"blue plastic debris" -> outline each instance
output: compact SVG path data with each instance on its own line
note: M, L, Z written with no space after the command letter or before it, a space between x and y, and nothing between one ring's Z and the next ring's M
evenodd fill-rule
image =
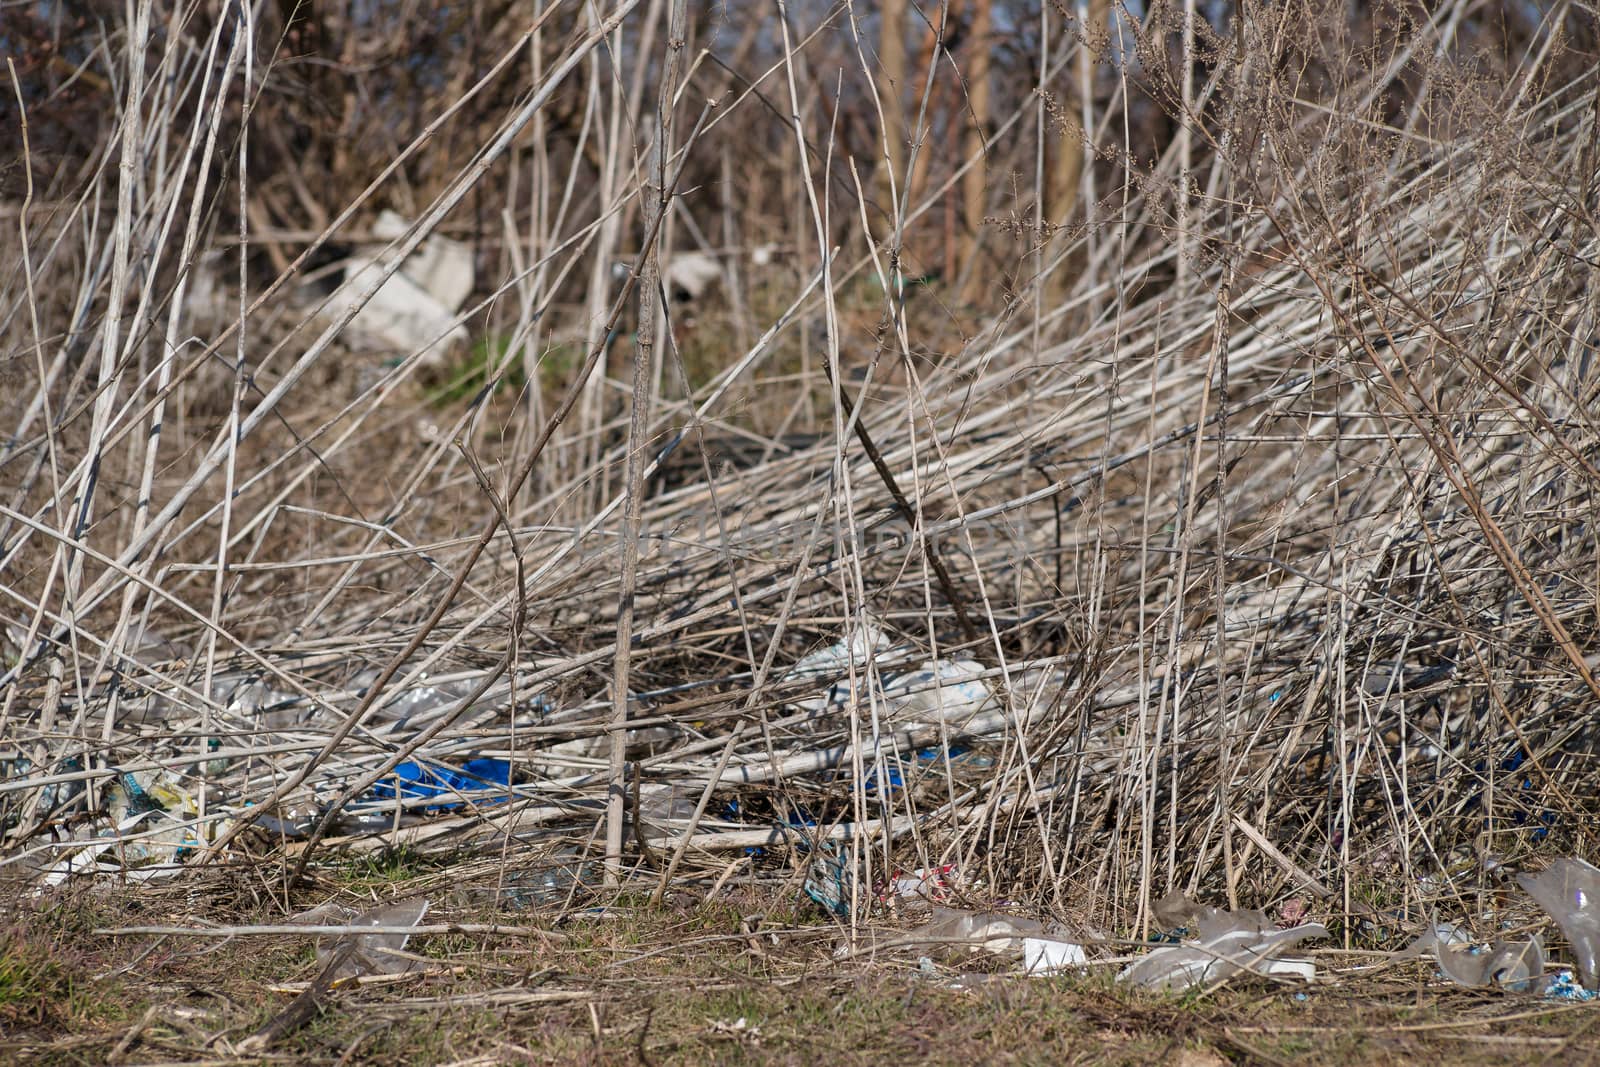
M1497 763L1498 773L1501 777L1522 775L1516 787L1517 802L1511 808L1510 816L1513 826L1528 828L1531 839L1541 841L1547 838L1558 822L1558 813L1540 804L1540 792L1535 781L1523 768L1529 757L1520 746L1511 750ZM1485 803L1484 795L1480 793L1468 798L1465 810L1473 811L1482 809ZM1481 759L1473 764L1473 771L1481 777L1490 773L1490 761ZM1482 822L1485 829L1492 828L1486 817Z
M852 876L847 858L829 843L824 842L818 847L813 856L803 888L807 896L835 916L847 919L851 916L851 890Z
M885 774L884 778L887 784L887 791L890 796L897 794L905 785L905 780L899 767L891 762L885 761ZM865 789L868 795L877 795L880 786L877 771L874 767L866 776L864 780Z
M1575 1002L1586 1002L1594 1000L1600 995L1578 984L1570 970L1562 970L1546 979L1543 990L1544 997L1548 999Z
M123 772L118 779L127 794L127 815L136 815L148 812L166 810L163 805L149 795L131 772Z
M437 764L408 761L396 766L391 777L387 777L373 786L372 797L382 800L426 798L451 793L464 793L507 788L510 783L511 766L506 760L484 757L469 760L458 770ZM459 809L465 802L460 799L426 806L428 813ZM507 798L501 796L483 802L498 803Z
M979 769L985 769L994 766L994 757L977 752L966 746L958 744L951 744L948 749L938 746L920 749L916 753L916 757L920 762L941 764L947 759L953 765L961 765Z

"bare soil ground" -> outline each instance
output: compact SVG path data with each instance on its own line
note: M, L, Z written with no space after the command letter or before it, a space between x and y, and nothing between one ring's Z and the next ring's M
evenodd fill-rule
M43 898L7 894L0 955L0 1061L31 1064L275 1062L337 1064L555 1064L835 1063L872 1065L1002 1063L1106 1064L1585 1063L1600 1063L1600 1003L1573 1005L1445 988L1422 963L1356 973L1347 970L1372 958L1334 951L1320 955L1326 981L1309 987L1233 984L1206 995L1166 996L1130 992L1114 985L1109 967L1078 977L1039 979L1007 974L1013 963L979 956L930 966L915 955L837 960L841 929L772 888L739 889L709 903L685 896L655 909L625 895L607 908L496 907L445 871L387 870L370 862L353 866L286 900L252 876L221 874L173 888L81 887ZM284 1010L319 972L312 937L110 934L119 927L269 924L332 895L354 906L392 897L396 886L435 900L427 924L500 924L498 932L448 932L414 937L409 948L426 961L417 972L333 989L319 1013L257 1055L239 1055L243 1041Z

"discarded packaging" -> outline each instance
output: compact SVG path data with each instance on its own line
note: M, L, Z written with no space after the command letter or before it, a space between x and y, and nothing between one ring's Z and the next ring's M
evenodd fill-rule
M424 798L495 790L499 795L474 801L479 804L504 802L512 768L507 761L487 757L468 760L458 770L431 762L407 761L397 765L391 774L373 786L372 797L381 800ZM459 809L465 804L465 800L454 799L426 806L424 810L431 813Z
M663 257L660 267L661 280L670 298L679 302L697 300L722 279L723 270L716 258L703 252L687 251ZM612 265L612 276L618 280L625 280L632 275L632 264L619 262Z
M1578 858L1557 859L1546 871L1536 875L1522 874L1517 877L1518 884L1554 919L1569 943L1585 987L1590 990L1597 989L1597 959L1600 954L1600 869Z
M854 877L848 855L825 842L815 850L802 889L809 898L837 917L849 919L852 913Z
M1042 945L1033 950L1042 967L1051 961L1067 966L1084 964L1081 946L1068 944L1056 936L1057 931L1037 920L990 911L979 911L933 906L927 923L908 931L898 932L879 929L864 931L865 947L860 942L842 943L835 950L835 958L846 958L866 951L911 950L930 958L956 962L983 953L1023 960L1028 940L1038 940Z
M1077 969L1087 964L1087 956L1082 945L1052 939L1029 937L1023 939L1023 955L1024 973L1033 976L1050 976Z
M1163 933L1192 932L1202 913L1211 910L1203 908L1180 890L1175 887L1153 904L1153 915L1158 929Z
M1542 994L1548 999L1575 1002L1588 1002L1600 997L1600 993L1585 988L1576 982L1571 971L1563 970L1546 978L1543 984Z
M794 700L795 706L816 713L821 713L833 707L842 706L850 696L850 675L853 669L857 672L864 670L874 656L890 647L888 638L874 621L869 618L863 620L849 633L849 637L803 657L790 668L789 677L795 679L826 679L828 684L820 695ZM857 684L863 688L868 682L857 674Z
M437 709L452 707L472 692L476 685L474 680L465 679L456 681L415 686L383 701L376 716L379 720L392 721L401 729L413 725L412 720Z
M958 867L952 863L933 868L920 868L908 874L898 873L891 879L880 898L881 902L918 899L937 901L948 899L959 882Z
M1277 978L1295 977L1310 981L1316 974L1312 961L1282 957L1281 953L1307 939L1328 937L1327 929L1320 923L1308 923L1284 930L1277 929L1259 912L1230 912L1196 907L1193 920L1198 936L1177 945L1157 948L1122 971L1117 981L1157 990L1177 991L1209 985L1242 972Z
M1394 959L1399 960L1429 956L1434 956L1437 948L1470 945L1472 939L1463 929L1453 923L1435 923L1420 935L1404 949L1395 954Z
M1442 974L1454 984L1468 988L1497 986L1515 992L1527 992L1543 975L1545 960L1541 938L1536 936L1529 942L1497 942L1484 949L1436 942L1433 947L1435 959Z
M197 817L198 805L193 796L167 771L152 770L120 773L107 790L106 801L108 814L119 827L144 824L132 840L118 842L112 854L127 868L176 864L203 844L194 827L185 821Z
M60 886L76 875L117 873L130 878L143 880L176 869L164 864L141 867L136 863L130 865L133 869L127 869L120 860L127 857L126 848L137 843L124 841L124 837L141 833L143 824L154 821L161 814L154 809L148 809L128 816L117 822L112 829L104 830L91 842L81 847L75 847L46 869L40 883L47 887Z
M349 325L351 334L375 347L406 353L424 347L426 360L436 360L448 346L468 342L467 328L454 319L475 281L473 259L469 246L433 234L420 245L355 314ZM330 298L326 313L337 318L357 303L362 290L374 284L393 262L393 253L379 246L351 256L346 263L344 284ZM384 211L373 228L374 236L387 243L401 237L410 227L410 222L392 211Z
M121 772L107 790L107 811L118 823L128 816L148 811L156 811L195 814L198 804L173 776L165 771Z
M410 933L371 933L320 936L315 944L319 966L335 965L329 980L335 983L369 975L390 975L406 973L418 966L416 961L400 954L409 941ZM289 924L314 926L343 925L354 927L416 927L428 913L429 901L418 896L359 913L342 905L329 902L292 917Z
M583 850L575 846L564 846L549 853L541 864L516 871L507 872L501 884L473 894L474 899L509 908L519 908L563 905L576 894L600 882L600 866L596 861L586 859Z
M884 687L895 720L903 726L943 723L959 724L982 711L995 710L993 694L982 676L984 669L981 664L969 659L928 661L915 670L899 675Z
M928 923L913 932L912 937L920 943L946 947L950 950L973 952L983 951L995 954L1019 955L1023 952L1025 939L1045 935L1044 924L1036 920L989 911L971 911L936 906Z

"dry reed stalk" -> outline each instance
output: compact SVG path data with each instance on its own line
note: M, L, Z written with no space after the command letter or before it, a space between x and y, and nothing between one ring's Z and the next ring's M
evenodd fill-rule
M667 120L720 67L676 57L691 33L681 3L588 18L552 4L485 73L463 72L417 135L321 208L329 223L288 239L296 182L258 169L273 142L237 100L240 83L268 110L284 72L248 61L271 27L222 19L192 44L137 45L182 8L144 0L108 55L123 108L79 186L54 176L19 199L20 273L0 284L0 319L21 339L32 392L0 398L13 431L0 452L0 604L6 864L52 864L84 846L126 773L161 774L204 800L172 817L224 859L262 848L304 870L324 853L400 845L499 856L588 840L617 877L657 860L655 895L728 866L714 855L812 838L847 844L860 904L893 867L956 861L996 892L1136 925L1169 887L1201 887L1245 904L1304 888L1356 915L1452 892L1462 855L1590 847L1600 733L1594 713L1597 618L1594 238L1583 222L1596 186L1596 88L1582 11L1526 28L1498 86L1465 63L1466 3L1336 52L1252 5L1221 35L1194 21L1132 26L1112 11L1097 70L1084 38L1027 36L1029 75L993 69L994 129L975 131L926 78L898 170L882 73L863 25L792 4L774 34L704 47L743 81L678 142ZM257 249L252 210L269 218L294 276L380 195L427 205L394 251L403 258L484 197L504 266L459 318L506 348L469 401L428 400L420 347L356 387L342 322L320 323ZM646 284L630 391L607 373L630 299L609 283L613 254L638 230L635 275L670 269L669 219L708 234L701 187L767 155L769 181L714 196L726 233L779 236L792 261L728 272L754 339L731 361ZM962 258L994 265L991 301L975 311L907 278L900 256L939 223L930 212L956 185L998 220ZM974 716L917 721L886 686L926 659L975 658L995 703ZM1035 90L1063 96L1067 80L1080 100L1082 228L1046 233L1050 124ZM475 789L381 800L372 789L417 758L459 769L471 758L501 759L514 773L505 799ZM184 296L206 280L217 213L244 265L237 312L204 324ZM839 679L795 677L790 664L872 625L895 647L838 665ZM470 159L441 160L431 144L486 113ZM300 806L317 814L298 841L247 827ZM38 106L23 76L13 78L37 157ZM944 136L962 159L926 161L926 190L910 176ZM162 842L160 823L127 830L122 849ZM713 452L723 436L755 455L734 465ZM651 163L630 158L637 132L658 138ZM504 83L526 64L532 90L508 100ZM615 64L648 41L650 59L625 72ZM524 396L496 398L517 362ZM835 680L844 700L811 704Z

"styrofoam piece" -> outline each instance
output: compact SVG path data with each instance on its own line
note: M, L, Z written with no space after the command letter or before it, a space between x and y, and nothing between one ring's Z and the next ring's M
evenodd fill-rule
M1260 965L1252 969L1256 973L1275 978L1296 978L1309 982L1315 980L1316 970L1315 965L1311 960L1295 958L1276 958L1266 960Z
M663 268L664 280L668 283L668 292L680 291L691 299L697 299L722 278L722 269L715 257L699 252L685 252L671 256Z
M468 335L465 325L453 323L454 313L401 270L388 278L356 313L348 327L358 340L371 347L403 352L424 348L426 361L436 361L451 345L467 343ZM382 260L377 256L355 255L347 261L345 282L329 300L328 315L341 317L386 268Z
M1034 976L1046 976L1058 974L1087 965L1088 960L1083 946L1075 943L1043 938L1027 937L1022 941L1024 973Z
M662 285L669 297L693 301L698 299L722 279L723 271L717 259L711 255L697 251L687 251L664 257L660 264ZM630 262L615 262L610 270L615 280L624 281L633 274L634 264Z

